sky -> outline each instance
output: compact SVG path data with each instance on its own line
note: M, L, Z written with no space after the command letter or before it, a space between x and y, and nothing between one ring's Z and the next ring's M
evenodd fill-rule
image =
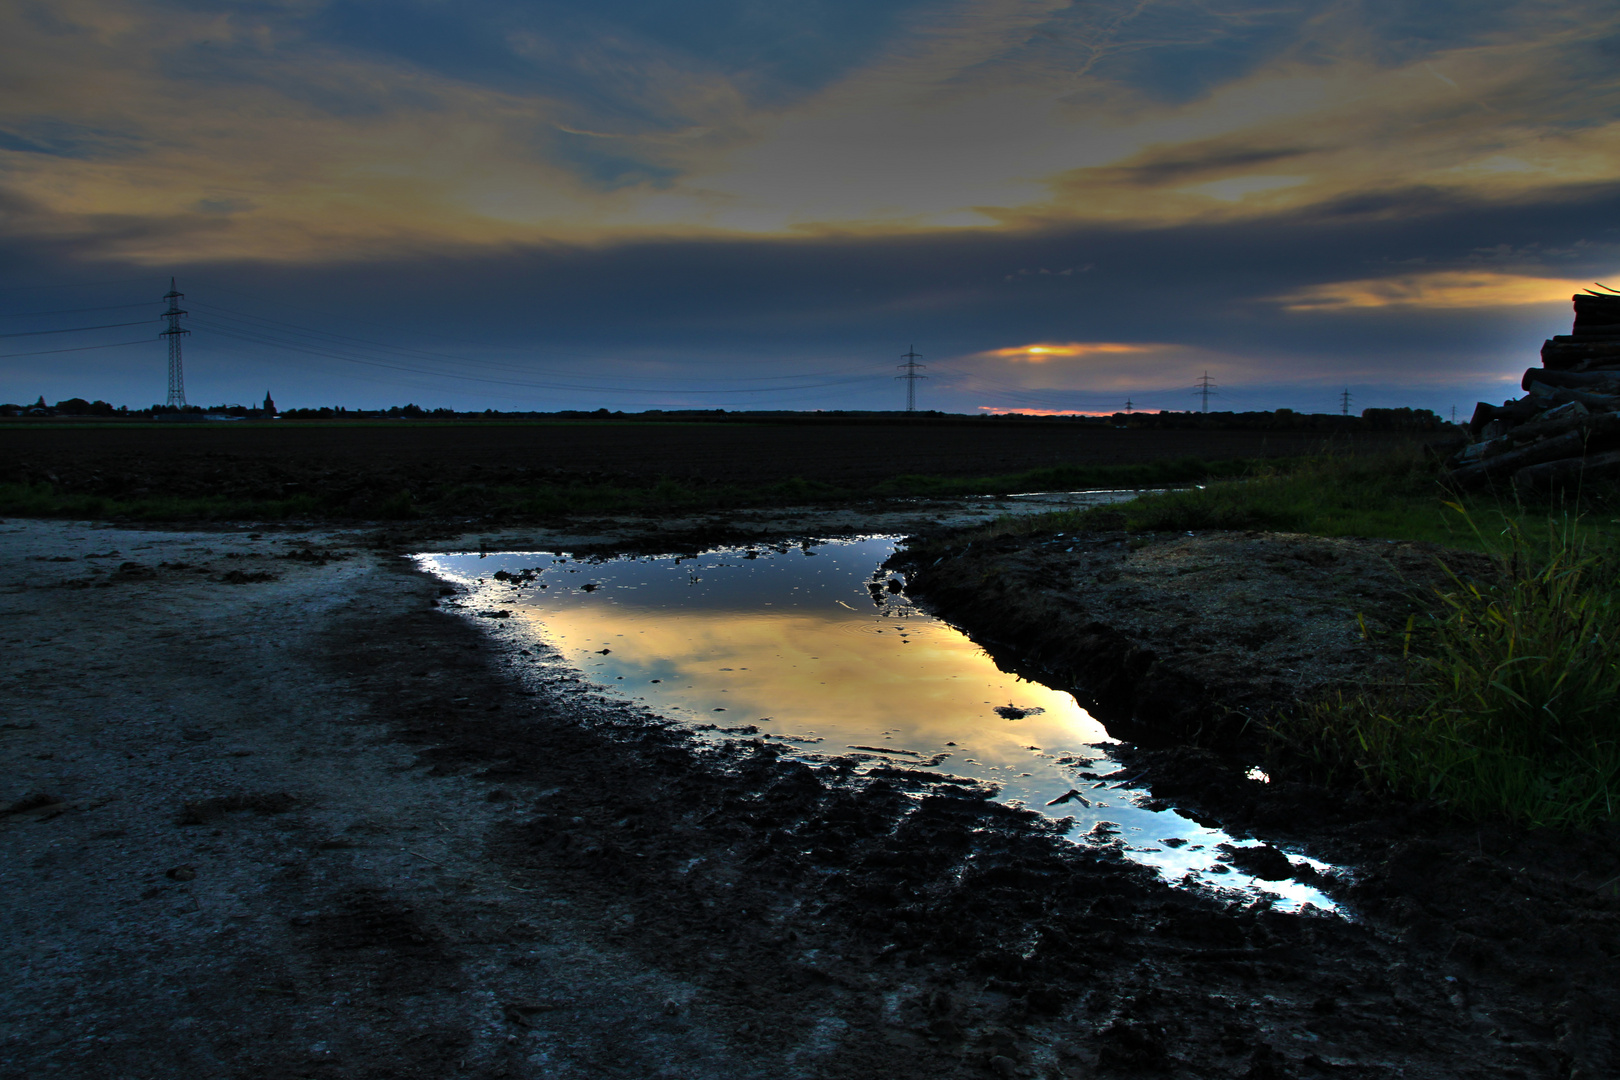
M172 276L186 300L185 387L190 403L378 406L520 409L891 409L905 406L902 353L922 354L917 407L962 412L1200 408L1194 387L1208 375L1212 409L1330 411L1399 405L1448 410L1512 396L1545 337L1569 331L1571 293L1601 281L1620 288L1620 6L1597 0L1096 0L894 0L241 0L12 0L0 10L0 401L94 397L139 408L165 400L167 359L157 316Z

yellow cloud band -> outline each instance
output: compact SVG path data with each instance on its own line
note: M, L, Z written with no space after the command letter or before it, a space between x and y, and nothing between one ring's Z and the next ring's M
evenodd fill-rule
M1286 310L1300 312L1335 311L1396 307L1462 309L1541 304L1567 301L1573 294L1591 286L1591 282L1505 273L1456 271L1444 271L1314 285L1276 298Z

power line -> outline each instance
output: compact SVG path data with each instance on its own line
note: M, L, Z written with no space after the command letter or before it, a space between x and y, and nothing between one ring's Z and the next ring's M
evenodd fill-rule
M137 279L125 278L87 282L42 284L22 286L12 286L0 287L0 292L13 292L94 287L110 285L137 285Z
M525 375L536 373L535 367L420 350L272 320L207 303L193 303L205 313L205 321L192 320L193 325L247 341L358 362L381 364L386 360L397 366L400 359L417 364L446 360ZM605 390L611 392L639 392L633 387L606 388L565 382L553 384L528 382L514 384L550 389ZM749 376L741 381L775 382L802 379L824 379L839 372L809 372L784 376ZM707 393L745 393L775 391L776 387L763 387L758 390L726 390L658 389L660 393L700 394ZM801 388L808 388L865 382L874 376L851 375L841 379L832 379ZM476 379L480 377L416 367L399 367L414 373L453 378ZM315 339L312 343L297 338ZM725 381L739 381L735 376Z
M139 344L150 345L150 338L144 338L133 341L100 345L78 347L17 353L0 354L0 359L33 356L96 350Z
M70 309L60 309L51 311L24 313L13 313L0 316L7 318L42 317L52 315L79 313L149 307L149 300L137 303Z
M258 331L302 335L317 338L325 338L344 343L345 349L357 345L403 355L413 359L446 360L527 374L537 372L535 367L413 348L271 319L205 302L193 302L193 307L227 316L226 321L243 320ZM873 377L835 371L831 372L806 372L795 375L749 376L741 377L741 381L766 382L849 374L855 381ZM513 347L474 341L459 341L463 345L476 345L487 348L509 349ZM301 308L319 314L331 314L310 308ZM729 376L726 381L739 381L739 377ZM350 320L365 325L364 320ZM223 290L246 296L234 290ZM439 340L452 340L441 336Z
M142 325L149 325L150 320L141 320L116 324L106 324L97 326L68 328L0 334L0 338L12 338L28 336L38 336L54 334L80 332L111 328L118 328Z
M873 376L863 376L788 386L718 389L689 389L600 386L596 385L496 378L435 370L395 363L360 350L338 346L322 347L276 339L271 331L248 332L204 320L194 320L193 325L221 336L300 353L410 374L524 388L599 393L661 395L765 394L824 388L873 381Z

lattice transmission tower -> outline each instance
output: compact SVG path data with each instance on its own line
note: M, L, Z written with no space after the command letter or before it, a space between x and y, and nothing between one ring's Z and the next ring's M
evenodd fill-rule
M188 314L177 305L184 295L176 290L175 279L171 277L171 291L163 297L169 304L162 317L167 320L167 328L159 334L168 339L168 389L167 406L184 410L187 402L184 394L181 338L191 332L179 325L180 318Z
M901 356L907 362L896 366L906 372L896 378L906 381L906 412L915 412L915 390L917 381L929 377L917 374L918 370L927 366L917 363L922 354L916 354L913 345L908 353Z
M1340 395L1341 415L1348 415L1352 397L1351 393L1346 387Z
M1217 384L1212 381L1206 371L1201 377L1194 393L1201 397L1201 411L1206 414L1209 410L1209 398L1216 390Z

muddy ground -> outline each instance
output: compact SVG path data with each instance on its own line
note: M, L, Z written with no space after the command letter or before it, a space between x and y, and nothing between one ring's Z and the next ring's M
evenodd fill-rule
M537 534L431 538L370 530L155 532L16 520L0 523L0 666L7 688L0 728L0 918L6 922L0 1075L96 1077L1310 1077L1598 1077L1614 1073L1615 857L1604 842L1447 827L1425 811L1244 778L1242 755L1183 748L1136 751L1155 797L1351 867L1327 887L1353 916L1286 912L1165 885L1110 844L1072 845L1032 815L899 779L859 783L840 765L809 769L746 739L717 750L575 683L533 684L468 613L402 556L429 546L599 548L612 536ZM618 543L665 546L740 527L732 520L625 538ZM850 531L806 515L750 525L766 534ZM989 620L979 630L996 649L1016 644Z
M773 484L792 478L859 491L900 476L984 477L1064 465L1125 465L1191 457L1212 460L1338 452L1367 453L1430 442L1445 436L1373 432L1333 436L1299 431L1118 430L1097 425L959 417L923 420L846 421L801 416L796 422L672 423L609 421L432 424L406 421L231 423L132 426L117 422L75 426L0 421L0 482L48 483L62 492L124 498L163 496L274 499L317 493L334 505L350 504L358 512L403 490L422 498L450 487L459 491L457 501L476 514L480 488L582 483L650 484L663 477L691 486Z

